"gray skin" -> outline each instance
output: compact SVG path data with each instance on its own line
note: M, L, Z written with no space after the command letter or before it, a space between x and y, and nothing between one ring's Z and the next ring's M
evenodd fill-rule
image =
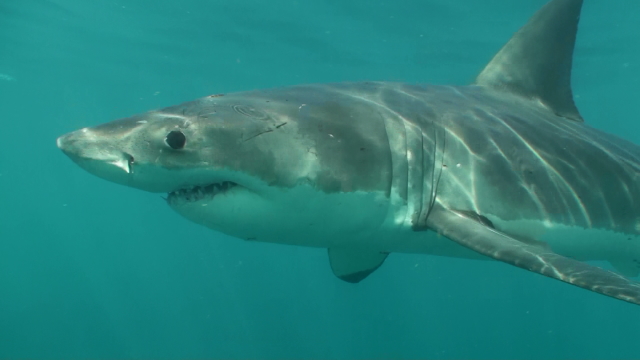
M440 86L377 82L309 85L211 96L175 106L69 133L58 139L58 146L85 170L108 180L147 191L168 193L167 203L178 213L199 224L244 239L329 248L329 256L334 273L345 281L358 282L380 266L389 252L415 252L469 258L492 258L609 296L640 305L640 284L616 273L587 264L584 260L608 260L626 275L636 276L640 270L640 200L640 147L585 125L573 102L570 86L571 59L582 0L553 0L542 9L500 51L471 86Z

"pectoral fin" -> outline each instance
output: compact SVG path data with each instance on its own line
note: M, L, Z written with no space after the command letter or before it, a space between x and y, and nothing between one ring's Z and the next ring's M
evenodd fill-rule
M428 220L428 226L444 236L483 255L580 287L615 298L640 305L640 283L632 281L618 274L578 261L561 256L545 248L524 243L508 236L468 216L464 213L455 211L436 205L433 209Z
M358 283L382 265L389 253L350 248L329 248L328 253L331 267L334 274L342 280L352 283Z

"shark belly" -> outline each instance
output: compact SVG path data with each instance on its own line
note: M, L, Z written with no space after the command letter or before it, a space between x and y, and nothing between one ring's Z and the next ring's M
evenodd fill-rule
M388 253L418 253L442 256L476 259L488 259L431 231L414 231L406 216L408 209L407 203L395 193L393 202L386 201L388 195L382 192L346 192L327 194L305 184L277 194L280 200L278 208L274 208L261 197L243 189L232 189L210 198L186 200L170 201L172 209L187 219L201 225L247 241L256 241L280 244L324 248L345 248ZM251 226L236 220L248 216L242 212L248 203L255 211L265 215L259 220L247 219ZM316 211L304 215L310 203ZM316 210L326 215L319 218Z

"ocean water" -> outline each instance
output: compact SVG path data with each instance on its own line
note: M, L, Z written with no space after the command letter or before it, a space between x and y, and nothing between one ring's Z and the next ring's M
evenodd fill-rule
M0 358L78 358L371 359L378 358L411 359L640 359L640 308L499 263L439 258L433 256L393 254L377 272L357 286L341 282L330 271L325 250L243 242L192 224L172 212L159 196L108 183L81 170L55 147L55 138L65 132L216 93L317 82L373 80L467 84L509 37L543 4L546 0L238 0L230 1L180 0L0 0ZM576 52L573 81L577 104L590 125L640 143L640 123L637 109L640 84L640 2L633 0L585 0Z

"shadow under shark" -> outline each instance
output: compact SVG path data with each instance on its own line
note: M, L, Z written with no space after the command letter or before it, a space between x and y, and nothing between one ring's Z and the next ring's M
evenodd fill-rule
M72 132L57 139L58 146L83 169L107 180L152 192L168 193L167 202L177 213L197 223L241 239L328 248L332 271L344 281L359 282L379 267L390 252L421 253L451 257L492 258L590 290L640 305L640 284L627 278L640 274L640 146L586 126L573 101L570 83L572 58L582 0L553 0L546 5L501 49L470 86L438 86L380 82L321 84L217 95ZM583 262L590 260L608 260L622 275Z

